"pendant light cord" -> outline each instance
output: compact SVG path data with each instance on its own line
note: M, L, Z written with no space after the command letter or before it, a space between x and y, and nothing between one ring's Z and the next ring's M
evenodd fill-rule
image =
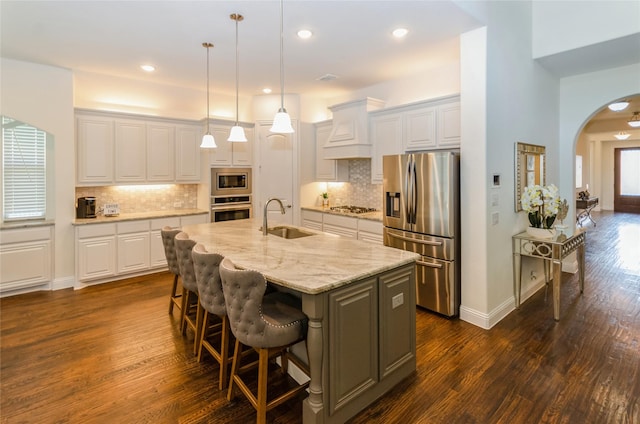
M242 15L237 15L235 19L235 23L236 49L236 59L235 57L236 63L236 124L234 125L238 126L239 104L238 96L239 90L239 64L238 41L238 22Z
M280 0L280 15L281 13L280 20L280 76L281 82L280 80L281 86L281 111L285 112L284 111L284 70L283 47L283 37L284 39L283 32L283 0Z
M209 113L210 108L209 107L209 72L210 74L209 67L209 51L211 46L212 48L212 43L203 43L203 46L206 47L207 51L207 64L206 68L207 90L207 134L210 134Z

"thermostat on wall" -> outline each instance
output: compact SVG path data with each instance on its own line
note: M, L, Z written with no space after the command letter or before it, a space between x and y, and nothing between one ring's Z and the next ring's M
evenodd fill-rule
M111 203L107 204L104 204L103 208L104 210L104 215L107 216L118 216L119 214L119 204L115 203Z

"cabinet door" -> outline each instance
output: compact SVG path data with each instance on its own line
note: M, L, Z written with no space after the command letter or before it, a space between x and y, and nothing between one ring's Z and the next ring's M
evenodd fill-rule
M323 229L323 216L322 212L311 211L307 210L301 210L301 222L302 226L308 228L320 231L324 230Z
M316 179L322 181L349 181L348 160L337 160L323 159L324 155L324 146L329 138L332 128L332 121L328 121L316 125L315 137L316 141Z
M398 154L402 153L402 113L392 113L390 114L381 114L372 117L371 122L370 134L372 138L373 146L373 155L371 163L371 177L373 183L382 183L383 175L382 156L387 155Z
M0 291L37 286L52 281L52 243L50 239L45 240L38 240L19 243L9 243L0 245L0 268L2 272L0 275Z
M383 244L383 227L382 222L362 219L358 219L358 240L361 240L381 245Z
M167 262L164 250L164 247L161 234L161 231L156 230L150 232L150 267L153 268L167 267Z
M118 243L117 247L118 257L118 261L117 265L118 273L125 273L145 270L149 268L150 260L150 238L149 232L137 233L117 235Z
M113 119L99 117L79 116L77 119L77 158L76 160L78 184L109 184L113 183L114 177L114 149L113 126Z
M433 148L437 145L436 134L436 107L426 107L405 112L404 121L404 135L403 146L405 151L420 150Z
M147 180L155 182L173 182L175 179L175 125L165 125L157 123L147 124Z
M228 142L227 139L229 136L230 127L217 125L215 126L210 126L210 132L214 137L217 147L216 149L209 149L210 166L231 166L233 159L233 146L235 143Z
M358 235L358 219L353 217L335 215L331 214L325 214L323 217L323 231L327 233L338 235L349 238L357 239Z
M254 129L250 128L244 128L245 134L248 142L236 142L232 143L233 147L232 156L232 164L235 166L241 166L250 167L253 162Z
M80 281L88 280L112 276L116 274L116 247L115 236L106 236L78 240L78 277Z
M379 330L380 344L380 380L393 373L395 369L412 360L415 364L415 316L416 312L415 291L415 266L410 266L385 273L379 277L379 308L380 326Z
M115 162L116 182L146 182L146 159L147 155L146 144L146 128L144 122L121 120L115 120Z
M191 126L181 125L176 127L176 181L185 182L200 182L200 146L202 134L199 126Z
M456 102L438 107L438 147L459 147L461 138L460 117L460 102Z
M183 226L200 224L207 223L208 221L208 215L206 214L197 214L199 215L194 215L184 216L180 217L180 225Z
M378 304L376 283L378 279L374 277L335 291L329 294L329 343L331 347L329 355L329 380L333 389L330 393L330 414L334 412L358 396L364 393L378 381L378 329L377 312Z

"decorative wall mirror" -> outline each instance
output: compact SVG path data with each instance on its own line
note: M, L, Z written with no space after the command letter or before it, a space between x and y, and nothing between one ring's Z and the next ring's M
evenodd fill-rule
M515 208L517 212L522 210L520 199L525 187L532 185L545 185L545 146L534 145L525 143L517 142L515 149Z

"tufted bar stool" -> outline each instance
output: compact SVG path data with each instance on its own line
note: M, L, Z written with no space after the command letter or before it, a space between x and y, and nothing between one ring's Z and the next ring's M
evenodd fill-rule
M219 266L224 257L216 253L209 253L203 245L198 243L193 248L192 255L199 296L200 323L201 327L198 348L198 362L201 361L203 349L208 351L219 364L219 389L227 387L227 371L232 358L229 354L229 343L230 329L219 270Z
M170 295L169 310L169 314L172 314L175 305L181 312L181 302L182 304L181 294L178 290L178 279L180 275L180 271L175 250L174 237L181 231L178 229L173 229L168 226L164 226L161 230L161 234L165 255L169 270L174 276L173 283Z
M182 303L181 334L186 334L187 328L191 328L194 333L194 355L197 354L197 350L199 338L198 330L198 290L193 263L192 254L192 250L196 242L190 239L187 233L181 231L176 236L174 240L175 248L180 271L183 289L182 294Z
M282 372L286 374L289 359L309 376L308 366L293 355L288 354L288 347L306 339L306 333L308 318L300 309L290 305L284 293L265 294L267 283L263 275L257 271L237 269L228 257L221 262L219 271L221 276L227 313L231 330L236 339L232 366L227 397L230 402L234 397L234 386L238 387L257 411L257 424L266 423L266 412L296 396L308 387L309 382L293 387L268 402L267 398L269 360L281 356ZM258 370L257 386L257 395L252 392L243 375L257 366ZM258 354L258 360L241 367L241 361L245 354L243 347L253 348Z

